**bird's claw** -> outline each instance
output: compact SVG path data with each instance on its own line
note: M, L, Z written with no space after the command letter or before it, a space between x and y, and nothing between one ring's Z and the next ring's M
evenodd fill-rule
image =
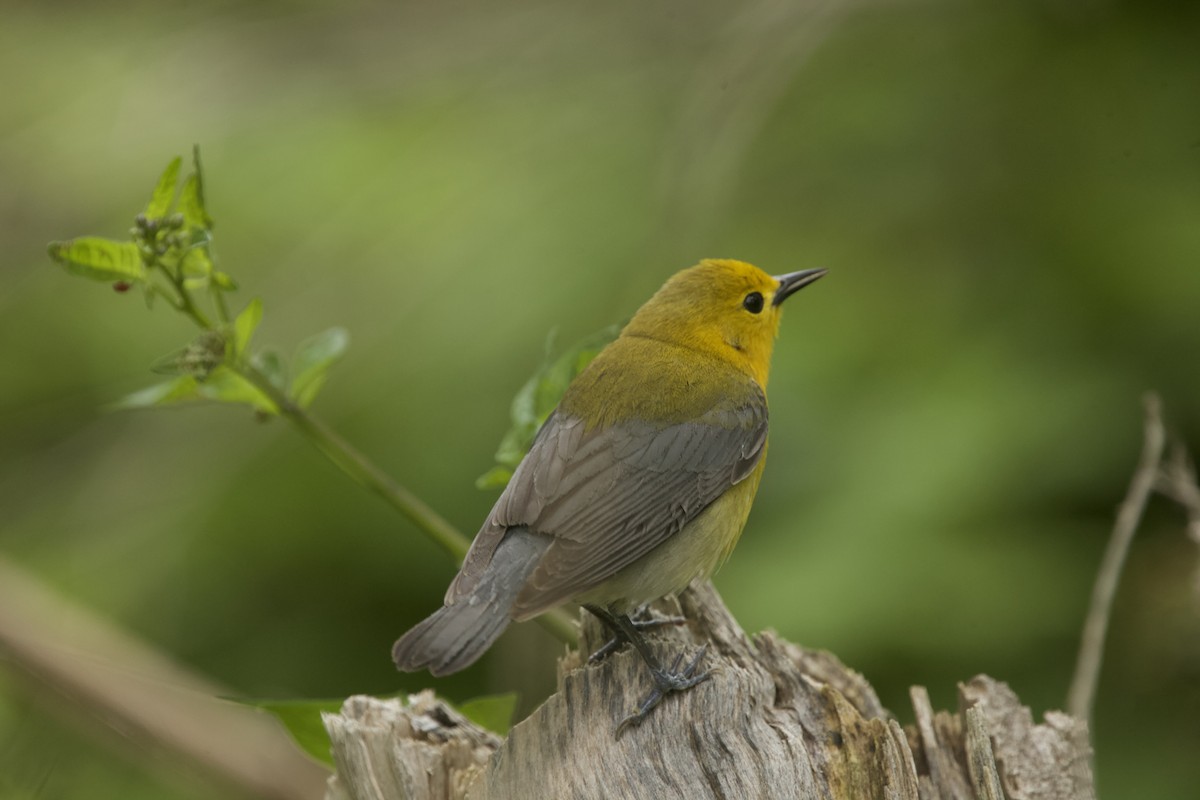
M708 645L703 645L682 671L676 672L684 655L681 651L676 657L669 670L656 670L652 672L655 686L640 704L635 712L622 719L616 729L615 734L618 738L628 727L639 725L658 704L670 693L685 691L710 678L715 670L708 669L697 674L696 670L706 653Z

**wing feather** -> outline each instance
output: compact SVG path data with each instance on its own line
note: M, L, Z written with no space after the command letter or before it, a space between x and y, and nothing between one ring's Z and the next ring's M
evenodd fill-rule
M517 600L513 616L522 616L556 604L600 584L678 532L726 490L750 474L760 458L767 433L766 399L756 390L750 401L731 408L718 408L695 421L663 427L636 421L594 431L580 438L577 452L587 452L580 462L570 459L561 481L543 496L533 516L530 508L510 507L511 516L496 520L504 525L524 524L555 538ZM555 440L561 435L551 430L546 438Z
M767 437L768 418L766 400L761 388L751 381L752 390L743 402L723 402L692 421L670 425L633 421L590 430L579 418L557 409L547 420L481 529L461 570L447 593L447 600L468 594L478 581L508 528L521 526L554 539L513 605L513 618L529 616L596 587L679 531L722 493L748 476L760 460Z

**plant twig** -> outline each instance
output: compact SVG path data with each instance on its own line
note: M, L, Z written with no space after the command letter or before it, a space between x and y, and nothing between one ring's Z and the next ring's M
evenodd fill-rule
M377 495L403 515L440 546L459 564L470 547L470 540L415 494L394 480L335 431L295 402L263 373L241 358L229 367L254 385L274 403L280 415L288 420L345 473L360 485ZM561 609L542 614L537 620L548 632L564 643L575 644L578 635L573 619ZM202 330L215 330L212 322L197 307L182 279L163 268L164 273L177 292L181 311L191 318Z
M411 521L458 562L463 560L471 542L450 523L416 495L395 481L336 432L293 401L261 372L249 365L241 364L232 367L275 403L281 416L289 420L344 472L362 486L376 494ZM563 643L574 644L578 636L575 623L564 611L558 609L539 616L536 621Z
M341 469L359 484L377 494L411 521L459 562L464 558L470 543L463 534L410 491L396 482L338 434L317 418L309 414L259 370L240 359L229 367L254 385L274 403L280 415L289 420ZM175 288L182 311L203 330L214 330L213 324L196 306L181 277L158 265Z
M140 761L149 754L160 763L167 752L182 759L188 779L194 781L198 766L228 791L269 800L317 800L322 796L326 773L301 753L276 722L246 707L219 699L234 692L197 674L159 650L55 592L15 564L0 555L0 662L17 667L13 674L27 677L36 697L73 720L86 718L101 727L103 741L124 749Z
M1188 516L1188 524L1189 536L1200 545L1200 488L1197 484L1197 478L1195 466L1183 445L1179 443L1174 443L1161 471L1156 486L1157 491L1173 500L1184 508Z
M422 500L406 488L395 481L330 427L297 404L258 370L248 365L234 365L233 369L253 384L275 404L281 415L292 423L344 472L358 483L379 496L413 523L457 561L462 561L470 545L470 540Z
M1188 517L1188 533L1193 542L1200 547L1200 487L1197 483L1197 477L1195 467L1183 444L1175 443L1159 475L1157 490L1183 507ZM1193 600L1200 611L1200 560L1198 560L1193 576Z
M278 384L241 352L246 342L236 342L239 336L248 340L262 313L258 304L246 319L248 324L231 324L224 293L236 287L229 275L217 271L206 248L211 242L210 221L203 206L198 150L193 154L196 168L177 199L182 210L170 213L181 159L175 159L164 172L145 212L136 215L131 241L121 242L100 237L86 237L49 244L49 256L82 276L111 283L117 291L126 291L135 283L142 284L148 302L158 295L205 332L170 365L183 373L190 396L203 396L195 387L219 367L235 374L259 391L251 400L239 395L232 401L249 403L259 409L274 411L288 420L346 474L399 511L459 563L469 550L470 540L413 493L395 481L327 425L304 410L306 402ZM552 634L570 645L578 636L570 618L561 612L538 618ZM193 295L192 288L206 288L211 312ZM138 402L134 405L155 404L163 399L162 387L152 387L153 399ZM165 386L168 396L180 388L179 380ZM195 253L190 266L186 260Z
M1113 530L1094 585L1075 670L1068 693L1067 710L1072 716L1090 723L1112 605L1126 557L1149 498L1159 482L1161 464L1166 437L1161 415L1161 401L1157 394L1150 392L1143 396L1145 415L1143 429L1143 445L1141 455L1124 500L1119 508Z

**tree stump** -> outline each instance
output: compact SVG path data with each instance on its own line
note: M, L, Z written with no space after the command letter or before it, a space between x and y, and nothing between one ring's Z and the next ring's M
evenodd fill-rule
M1065 714L1051 711L1039 725L1006 685L982 675L960 685L957 713L933 712L924 687L911 689L917 724L904 728L883 708L870 684L831 655L792 645L770 632L747 637L707 582L656 604L656 611L686 616L687 625L663 628L652 640L656 654L666 658L710 643L703 667L717 669L713 677L688 692L667 698L642 724L614 737L616 723L635 708L650 684L641 660L627 647L592 665L572 651L560 661L557 691L503 739L473 725L427 691L403 701L351 697L338 715L325 715L338 773L330 780L328 800L502 800L536 798L599 800L778 798L784 800L880 798L890 800L1089 800L1094 798L1087 725ZM592 653L609 635L597 621L583 613L580 652Z

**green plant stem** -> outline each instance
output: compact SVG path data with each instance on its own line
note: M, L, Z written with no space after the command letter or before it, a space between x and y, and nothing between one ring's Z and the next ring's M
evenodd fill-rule
M213 286L210 291L213 300L213 304L219 319L223 325L227 325L230 320L227 306L223 291L219 288Z
M557 608L540 615L534 619L545 630L561 642L571 646L578 646L579 631L575 617L569 612L562 608Z
M248 365L234 365L233 369L263 392L276 406L281 416L289 420L328 457L359 484L378 495L412 522L456 560L461 563L471 543L465 536L418 497L392 479L337 433L297 404L258 370Z
M287 419L346 474L362 486L376 494L407 518L449 554L460 564L469 549L470 540L417 496L394 480L331 428L297 404L265 375L252 366L240 360L229 367L257 388L274 403L280 415ZM543 628L565 644L576 644L578 636L573 618L560 608L537 617ZM210 320L195 304L182 281L164 270L179 295L178 308L204 330L215 330Z
M409 490L397 483L342 437L293 401L261 372L250 365L240 364L232 368L262 392L277 406L281 416L289 420L329 458L356 482L376 494L407 518L461 564L471 542L432 508ZM559 640L574 645L578 637L576 626L571 616L560 608L537 617L538 623Z
M194 302L181 277L174 274L162 264L156 263L155 266L159 267L177 292L178 304L172 303L176 308L193 319L199 327L205 330L215 330L214 326L207 316L202 312Z

